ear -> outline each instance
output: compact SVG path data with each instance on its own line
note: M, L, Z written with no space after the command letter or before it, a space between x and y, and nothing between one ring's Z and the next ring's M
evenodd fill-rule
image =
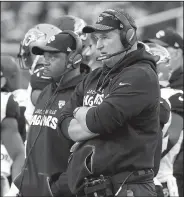
M180 58L183 56L183 52L182 49L178 48L180 49L177 49L176 55L179 59Z

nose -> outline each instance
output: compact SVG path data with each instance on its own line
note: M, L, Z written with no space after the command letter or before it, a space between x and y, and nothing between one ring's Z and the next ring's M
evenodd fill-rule
M44 66L46 67L50 66L50 61L47 59L46 58L43 62Z
M97 42L96 48L98 49L96 50L102 50L103 46L104 48L103 42L99 39Z

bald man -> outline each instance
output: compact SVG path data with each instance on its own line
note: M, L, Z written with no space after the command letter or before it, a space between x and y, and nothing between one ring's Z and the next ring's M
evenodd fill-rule
M3 91L6 91L11 92L20 88L20 70L18 64L16 62L15 58L11 57L13 56L5 55L1 55L1 69L5 78L6 78L6 83L4 87L3 86Z

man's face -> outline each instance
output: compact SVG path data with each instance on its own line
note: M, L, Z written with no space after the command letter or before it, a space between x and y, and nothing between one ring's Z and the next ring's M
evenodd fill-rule
M96 62L96 57L100 55L99 52L99 50L97 50L96 45L96 40L95 42L94 38L91 38L91 34L89 34L88 37L88 45L87 43L85 49L84 47L82 52L83 58L83 63L87 64L87 65L91 66L91 63L92 65L95 60Z
M56 78L60 76L64 72L66 68L65 67L67 55L64 53L58 53L44 52L45 63L44 66L44 75L48 77L51 77Z
M97 41L97 49L99 50L100 54L100 56L109 55L116 53L123 50L124 48L122 44L120 39L120 35L119 30L111 30L113 31L106 32L104 31L95 33L95 34ZM108 65L109 64L111 63L112 59L112 58L107 59L103 60L104 63ZM113 57L113 59L118 57L114 56Z
M171 62L167 62L165 63L161 63L157 64L157 71L159 79L159 81L169 81L170 78L172 73L172 69L170 63Z
M178 69L181 65L180 66L181 56L180 58L181 54L179 52L180 49L176 49L172 47L167 47L167 49L171 57L171 61L170 62L173 72Z

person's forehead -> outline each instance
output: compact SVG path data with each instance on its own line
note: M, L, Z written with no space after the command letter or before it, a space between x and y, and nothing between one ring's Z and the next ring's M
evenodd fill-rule
M95 31L94 34L95 36L108 35L112 35L117 33L117 31L116 30L112 30L110 31Z
M53 52L45 51L44 54L44 56L62 56L66 55L66 53L60 52Z

